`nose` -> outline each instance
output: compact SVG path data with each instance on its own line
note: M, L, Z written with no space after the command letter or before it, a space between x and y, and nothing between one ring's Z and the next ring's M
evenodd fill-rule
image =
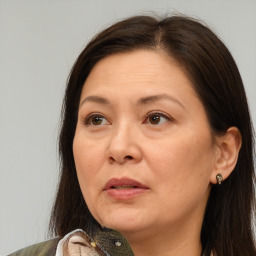
M138 136L138 132L137 129L129 125L124 125L114 130L110 139L109 145L107 151L107 156L109 163L113 164L116 163L120 164L131 163L137 163L141 161L142 155L141 148L139 144Z

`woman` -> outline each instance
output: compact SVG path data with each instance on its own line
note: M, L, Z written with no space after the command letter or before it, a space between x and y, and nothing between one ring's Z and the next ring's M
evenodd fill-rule
M63 106L62 125L59 143L62 168L60 183L51 219L50 230L59 238L22 250L14 255L32 255L36 250L44 255L180 255L216 255L221 256L256 255L252 227L253 212L255 208L254 188L253 143L252 127L245 93L240 75L232 56L224 45L211 30L199 22L190 18L178 16L168 17L161 20L145 16L137 16L117 23L103 31L92 40L79 56L70 74Z

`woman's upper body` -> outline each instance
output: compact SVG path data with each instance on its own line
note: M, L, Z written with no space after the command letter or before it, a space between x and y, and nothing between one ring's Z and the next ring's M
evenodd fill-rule
M121 21L108 28L95 37L80 54L70 74L63 105L62 122L60 137L61 177L50 224L51 230L56 236L67 238L58 243L57 253L68 252L70 248L75 248L79 251L87 250L89 254L118 255L118 250L130 249L121 255L127 255L188 256L210 255L212 250L219 256L254 256L256 252L253 236L252 219L255 208L253 150L253 135L248 106L242 80L234 60L226 47L212 31L200 22L181 16L167 17L160 20L146 16L138 16ZM111 234L120 234L125 238L122 242L111 239ZM77 228L87 231L74 234L69 239L65 236Z

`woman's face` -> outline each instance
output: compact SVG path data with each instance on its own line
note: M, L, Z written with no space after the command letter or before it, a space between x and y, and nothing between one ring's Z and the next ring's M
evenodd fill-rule
M215 166L215 148L205 110L190 82L181 68L174 60L162 53L148 50L138 50L133 52L117 54L107 57L97 63L92 70L84 85L81 96L76 130L73 145L74 158L79 181L84 198L92 214L101 225L126 233L139 231L151 232L158 229L162 232L177 227L185 227L192 230L201 225L206 204L210 190L210 179Z

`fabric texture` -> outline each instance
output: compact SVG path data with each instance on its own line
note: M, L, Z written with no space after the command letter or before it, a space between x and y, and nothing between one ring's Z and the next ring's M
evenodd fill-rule
M13 253L8 255L9 256L55 256L58 243L60 239L61 238L57 238L44 242L34 245L28 247L17 251Z
M34 245L28 247L20 250L7 256L132 256L134 255L129 245L125 239L117 232L112 230L106 229L100 229L93 233L89 235L82 230L78 229L69 233L62 239L58 238Z
M83 231L78 229L66 235L63 239L59 241L57 248L56 255L54 256L99 256L110 255L105 250L105 249L100 247L96 242Z

